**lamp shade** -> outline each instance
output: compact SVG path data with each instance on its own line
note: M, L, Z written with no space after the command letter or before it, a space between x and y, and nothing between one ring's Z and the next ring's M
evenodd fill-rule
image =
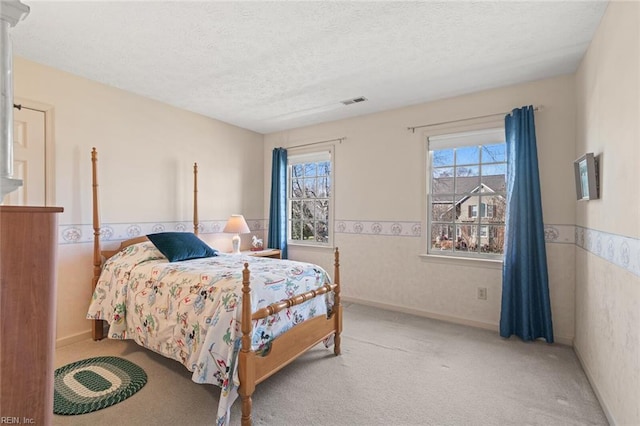
M224 233L243 234L249 233L251 232L247 223L242 215L236 214L232 214L228 220L223 230Z

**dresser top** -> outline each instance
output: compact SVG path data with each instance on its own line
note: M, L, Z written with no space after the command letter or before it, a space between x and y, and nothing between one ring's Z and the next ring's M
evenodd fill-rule
M61 213L64 209L61 207L47 207L25 206L0 206L0 212L3 213Z

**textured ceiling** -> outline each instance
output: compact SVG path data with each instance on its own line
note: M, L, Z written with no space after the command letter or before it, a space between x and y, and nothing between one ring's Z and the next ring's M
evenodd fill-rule
M74 1L66 2L21 0L32 8L29 16L11 31L16 55L264 134L265 133L390 109L456 95L574 72L585 52L606 7L607 2L561 1L355 2L304 2ZM369 101L346 106L341 101L364 95Z

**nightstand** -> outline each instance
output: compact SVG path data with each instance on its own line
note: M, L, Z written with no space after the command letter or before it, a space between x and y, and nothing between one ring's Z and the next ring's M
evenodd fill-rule
M253 251L249 250L240 252L245 255L257 257L264 257L277 259L281 259L281 251L278 249L271 249L270 248L266 249L257 251Z

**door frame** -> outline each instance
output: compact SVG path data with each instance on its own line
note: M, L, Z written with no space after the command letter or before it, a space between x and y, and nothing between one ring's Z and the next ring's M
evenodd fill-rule
M45 127L45 206L55 206L55 170L54 115L54 106L25 98L14 96L14 104L20 105L24 108L38 111L44 113Z

